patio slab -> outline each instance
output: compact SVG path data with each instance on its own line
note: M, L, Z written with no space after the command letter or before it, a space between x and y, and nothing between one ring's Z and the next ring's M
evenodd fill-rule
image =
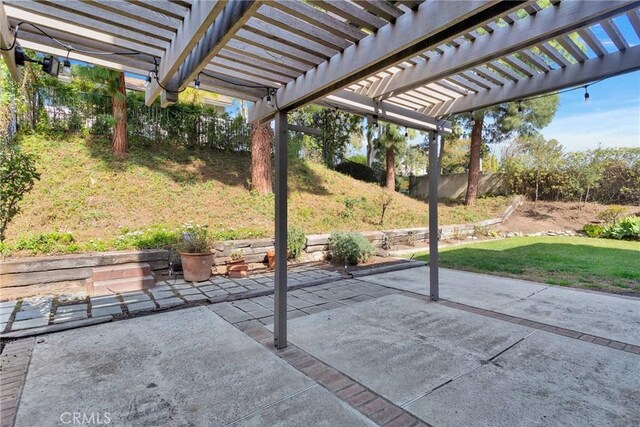
M294 425L298 413L308 420L325 419L328 425L366 425L367 421L356 411L247 336L204 307L182 310L48 335L34 349L16 420L15 426L64 425L61 414L79 412L89 415L108 413L112 424L129 426L186 425L200 426L223 425L234 422L238 425L251 425L272 419L282 419L285 425Z
M637 425L640 421L640 409L637 405L637 391L640 387L640 377L634 374L640 370L640 359L637 355L549 333L397 294L327 312L314 314L290 321L289 332L291 342L429 423L433 425L595 425Z
M640 345L640 299L552 286L526 281L482 274L446 269L441 269L440 274L441 281L440 290L441 298L460 303L507 314L632 344ZM429 267L411 269L365 277L360 280L429 296L428 281Z

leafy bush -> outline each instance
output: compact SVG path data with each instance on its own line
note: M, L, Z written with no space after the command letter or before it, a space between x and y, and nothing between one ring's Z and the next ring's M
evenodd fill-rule
M287 240L287 246L288 252L290 257L294 259L298 259L306 243L306 236L303 230L295 227L291 227L288 231Z
M357 206L362 200L363 199L359 198L346 197L343 201L344 205L344 209L343 210L340 214L343 218L347 219L353 217L354 213L354 211Z
M640 217L636 216L630 216L620 220L620 221L605 228L602 234L603 237L607 238L623 240L640 240Z
M350 176L355 179L366 182L373 183L380 183L382 179L382 173L366 165L347 160L342 162L335 167L336 171L346 175Z
M615 224L617 221L619 216L623 214L626 210L626 208L622 206L616 205L612 205L597 214L597 218L604 221L608 224Z
M587 224L583 227L582 231L589 237L596 238L601 237L604 230L604 227L600 225L592 224Z
M334 256L340 260L346 263L353 265L366 261L372 257L375 253L375 249L371 243L360 233L348 232L336 232L331 235L330 242L331 250Z
M69 253L78 252L82 249L75 241L75 240L71 232L52 232L50 233L41 233L25 236L21 236L17 241L14 247L16 251L25 250L29 251L33 254L50 253Z
M33 187L35 181L40 179L40 175L36 170L36 160L34 156L21 152L17 146L5 144L0 144L0 241L4 241L7 227L10 222L20 211L18 204L23 198Z

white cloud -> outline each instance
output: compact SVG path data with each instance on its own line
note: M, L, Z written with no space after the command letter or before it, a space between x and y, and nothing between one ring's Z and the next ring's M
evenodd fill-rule
M616 108L606 110L600 109L578 114L563 115L555 119L550 126L541 131L547 139L555 138L569 151L575 151L596 148L600 143L605 147L619 147L623 146L640 147L640 104L636 101L633 106L624 103Z

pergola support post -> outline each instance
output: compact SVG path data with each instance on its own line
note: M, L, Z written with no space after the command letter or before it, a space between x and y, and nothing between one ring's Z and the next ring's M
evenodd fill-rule
M428 200L429 210L429 267L430 299L436 302L439 298L439 279L438 248L439 233L438 224L438 195L439 163L438 159L439 133L432 130L429 134L429 194Z
M278 111L275 116L275 139L274 143L275 151L275 253L276 257L274 291L274 345L276 349L284 349L287 345L287 236L288 232L287 195L288 191L287 187L288 139L287 111Z

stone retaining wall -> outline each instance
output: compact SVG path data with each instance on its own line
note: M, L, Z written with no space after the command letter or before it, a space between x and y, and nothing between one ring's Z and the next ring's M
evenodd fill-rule
M114 252L25 258L10 258L0 262L0 300L39 295L53 295L75 293L86 293L85 287L90 284L93 267L139 262L149 263L153 271L158 272L168 269L169 253L165 250L144 250L140 251ZM246 262L255 264L264 262L268 251L274 249L274 239L251 239L220 242L213 249L215 255L214 266L224 266L233 250L240 249L244 252ZM425 227L364 232L362 234L377 248L384 251L398 245L411 245L429 240L429 229ZM439 239L463 238L474 234L480 229L488 229L504 221L524 200L518 196L500 217L478 222L473 224L447 225L440 228ZM319 261L325 259L329 251L330 234L315 234L307 236L306 245L301 256L301 261Z

